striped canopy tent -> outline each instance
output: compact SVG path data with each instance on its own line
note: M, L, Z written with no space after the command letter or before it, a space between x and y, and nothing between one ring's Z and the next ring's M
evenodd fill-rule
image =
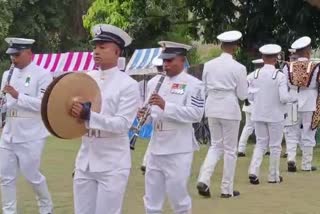
M33 57L33 61L39 66L52 72L54 76L57 76L65 72L88 71L96 69L96 67L93 59L92 52L69 52L65 53L60 53L38 54L34 54Z
M153 66L152 62L154 58L158 57L161 53L162 49L160 48L152 48L148 49L136 49L128 64L126 68L126 72L130 75L144 75L155 74L157 73L157 69Z
M32 60L39 66L51 72L55 78L56 77L66 72L84 72L98 69L94 61L92 52L67 52L65 53L60 53L38 54L34 54ZM118 61L118 66L120 70L124 71L125 67L125 57L120 57Z
M157 73L157 69L155 67L152 63L153 59L158 57L161 53L162 52L162 48L152 48L148 49L136 49L128 64L126 68L126 72L130 75L152 75ZM187 60L186 63L185 67L188 68L189 64Z

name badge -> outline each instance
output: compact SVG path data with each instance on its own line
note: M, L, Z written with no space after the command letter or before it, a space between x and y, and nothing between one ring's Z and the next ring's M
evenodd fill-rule
M28 87L30 84L31 78L32 77L28 76L25 81L25 87Z
M174 83L171 88L171 93L174 94L179 94L181 95L185 93L186 88L186 84L182 84Z

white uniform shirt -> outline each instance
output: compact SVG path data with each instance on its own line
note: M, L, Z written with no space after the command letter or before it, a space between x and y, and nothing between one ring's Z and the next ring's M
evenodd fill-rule
M252 102L249 101L250 105L248 106L247 107L244 102L242 110L244 112L251 113L252 109ZM252 72L247 76L247 81L249 86L250 84L254 78L254 72Z
M32 62L29 65L22 69L15 68L12 75L10 83L19 93L18 99L14 99L10 94L6 94L7 102L7 113L6 124L1 135L2 141L16 143L28 142L38 140L47 137L49 134L42 121L41 116L41 102L43 94L52 80L52 76L48 71L43 69ZM2 78L1 90L3 89L7 81L9 71L5 71Z
M202 80L203 80L205 85L207 97L205 111L206 117L211 117L234 120L241 120L241 113L238 99L243 100L247 97L247 81L246 76L247 74L245 66L233 59L232 55L223 52L220 56L204 64L204 68Z
M95 79L99 86L102 98L102 105L100 113L91 112L90 120L87 123L88 128L92 130L96 130L96 136L99 129L100 137L93 136L83 136L81 147L78 153L76 161L76 168L85 171L89 169L92 172L100 172L109 171L121 168L131 168L130 148L128 134L130 128L137 113L140 97L138 83L125 73L120 71L118 67L115 67L108 70L100 71L95 71L89 72L89 75Z
M316 102L318 95L318 88L317 77L319 70L320 69L316 68L313 74L312 79L308 88L300 88L297 90L297 87L290 84L290 81L289 84L290 88L291 88L295 91L296 89L298 93L298 111L301 112L312 112L316 110ZM283 70L287 77L288 79L288 70L286 66ZM306 61L309 59L305 58L298 58L298 61Z
M280 122L284 120L284 116L286 109L286 103L295 101L295 99L291 97L288 91L288 84L286 76L282 72L278 72L275 79L273 78L277 70L273 65L265 64L260 70L257 78L252 80L249 87L249 94L248 98L253 101L252 108L252 121L267 122Z
M198 149L198 144L195 138L192 123L199 122L202 118L204 110L204 88L201 81L190 75L185 72L181 72L179 75L172 77L166 77L158 93L166 102L164 111L157 106L152 106L151 111L151 117L153 125L153 133L150 142L150 153L158 155L162 155L182 153L192 152ZM161 75L158 75L150 80L148 84L148 95L153 92Z

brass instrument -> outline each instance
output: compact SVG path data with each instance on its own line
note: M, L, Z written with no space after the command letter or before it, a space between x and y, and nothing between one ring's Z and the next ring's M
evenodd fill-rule
M130 140L130 149L133 150L135 149L135 145L136 141L139 136L140 130L147 120L151 112L151 107L153 106L149 104L149 103L151 96L151 94L147 102L142 109L145 109L145 111L142 117L138 118L138 124L135 126L131 127L131 129L133 132L133 134ZM163 83L166 76L165 73L163 73L160 78L153 92L153 94L157 94L159 91Z
M1 115L0 128L3 128L5 126L6 120L7 108L7 104L6 93L2 91L0 97L0 109ZM9 85L11 80L12 75L15 67L13 63L12 63L9 69L9 71L5 85Z

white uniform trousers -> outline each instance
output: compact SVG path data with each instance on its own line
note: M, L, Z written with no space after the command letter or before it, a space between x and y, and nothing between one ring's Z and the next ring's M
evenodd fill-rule
M193 152L186 153L163 155L156 155L151 153L148 159L145 177L145 190L144 203L146 214L161 214L166 195L167 193L174 214L187 214L191 213L192 207L192 202L188 192L188 182L190 174L193 157Z
M128 180L130 169L120 169L112 171L104 172L94 172L84 171L77 169L75 172L73 187L74 191L74 204L75 214L122 214L122 205Z
M302 151L302 161L301 166L302 170L310 170L312 165L313 153L313 149L316 144L315 136L316 132L316 130L312 130L311 128L311 124L313 112L298 112L298 124L291 126L286 127L287 143L288 161L296 161L296 153L297 145L299 144Z
M283 134L284 122L277 122L273 123L263 122L255 122L255 132L257 140L254 150L252 158L249 169L249 174L253 174L259 177L260 172L260 168L263 158L263 157L269 145L270 151L269 168L269 172L268 181L274 181L279 182L280 170L281 143L282 142Z
M31 185L36 195L37 201L38 201L39 211L40 214L45 214L52 213L53 209L53 206L50 194L47 187L46 178L40 173L39 168L40 168L41 156L46 139L41 139L36 141L24 143L17 143L1 142L0 149L0 173L1 181L2 207L2 214L17 214L16 187L16 182L18 175L18 170L20 170L22 174Z
M148 158L150 154L150 144L149 142L143 158L142 165L142 166L146 166Z
M252 120L251 119L251 113L247 112L245 112L245 117L246 121L245 122L245 126L243 128L240 138L239 142L238 151L239 152L245 153L246 151L246 147L249 137L253 134L254 128L254 124Z
M199 176L198 181L210 186L210 180L216 166L216 165L224 154L224 162L223 175L221 187L221 194L229 194L233 195L233 185L236 165L237 157L237 148L238 136L240 121L234 120L230 120L215 118L208 118L210 132L211 134L211 144L204 162L202 165Z

